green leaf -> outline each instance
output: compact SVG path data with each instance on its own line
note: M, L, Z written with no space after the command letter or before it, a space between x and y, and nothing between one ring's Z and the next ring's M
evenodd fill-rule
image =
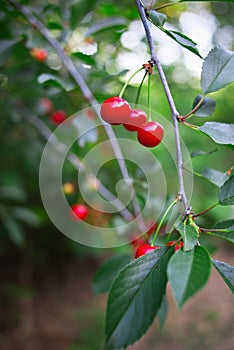
M199 53L196 47L197 45L193 40L181 33L180 32L167 30L161 27L158 28L160 29L165 32L165 33L179 44L197 55L201 58L203 57L199 54Z
M234 220L232 219L230 220L226 220L217 222L214 226L213 229L220 229L220 232L208 232L208 234L210 234L226 240L232 243L234 243ZM225 232L226 231L228 232Z
M212 2L217 2L217 0L179 0L179 2L209 2L207 1ZM219 2L234 2L234 0L219 0Z
M188 219L184 220L186 221L181 221L177 223L175 227L181 235L184 243L183 249L186 251L193 249L196 244L197 244L198 238L198 227L195 225L196 224Z
M199 109L193 114L199 117L207 117L214 113L216 105L216 101L211 98L205 97L199 107ZM194 100L192 108L193 110L201 100L203 98L202 95L198 95Z
M154 10L150 10L149 13L149 17L151 21L154 25L158 27L159 26L163 26L167 18L167 16L165 14L158 12Z
M32 210L28 208L22 207L14 207L10 209L13 217L26 223L32 226L36 227L40 226L41 222L41 220L37 214Z
M113 283L110 290L107 307L106 326L106 341L105 350L124 348L138 340L146 331L153 321L161 305L165 292L167 281L166 271L168 260L173 252L173 248L166 248L164 247L147 254L133 261L123 269L122 269Z
M219 273L232 292L233 294L234 292L234 267L231 265L227 264L227 263L216 260L212 260L212 262L216 269Z
M14 184L9 186L7 185L0 187L0 198L4 198L9 199L20 202L22 202L26 201L27 197L26 193L21 187Z
M81 61L88 65L94 66L96 63L93 57L89 55L87 55L81 52L73 52L72 55L73 56L80 60Z
M225 206L230 205L234 205L234 175L233 175L220 187L219 192L219 201L220 205Z
M210 51L207 56L203 64L201 78L201 87L204 94L212 92L217 91L234 81L234 52L226 50L221 47L216 47Z
M204 177L210 181L210 182L219 187L223 185L224 183L229 177L227 174L211 168L204 168L201 174Z
M206 122L206 123L202 125L199 129L200 130L214 140L216 143L220 144L229 145L233 145L234 147L234 124L221 123L217 122Z
M22 40L22 38L18 39L10 39L0 40L0 65L4 64L7 59L11 53L12 50L17 43Z
M79 27L80 25L81 20L86 16L88 15L88 14L96 4L96 1L92 0L73 0L72 3L72 5L70 9L70 21L71 29L75 29Z
M44 84L46 83L47 85L59 87L66 91L67 92L71 91L75 89L75 85L71 82L57 76L52 74L44 73L40 75L37 80L39 84Z
M161 328L162 328L166 320L168 313L168 305L166 295L166 293L163 297L160 307L158 310L157 315L158 320Z
M196 151L191 152L190 156L193 158L198 156L209 155L218 151L218 148L215 148L215 149L208 151L198 150L194 150Z
M207 282L210 274L211 266L210 258L207 252L204 248L200 246L196 246L193 250L186 252L180 249L172 256L169 262L168 267L168 277L172 290L172 292L175 298L179 308L181 308L186 301L192 296L200 290Z
M119 271L126 265L130 262L130 256L126 254L119 254L113 256L101 265L101 266L96 273L93 279L93 291L95 294L99 294L106 293L109 291L111 284Z
M97 34L105 30L115 27L121 27L121 28L126 26L127 22L124 18L118 17L111 17L106 19L105 19L95 23L90 26L85 34L86 37Z
M10 238L13 243L17 246L19 247L23 246L24 240L24 235L22 230L21 227L17 221L13 219L9 214L6 219L6 220L3 221L3 223L7 230Z
M215 224L213 228L218 229L216 228L225 229L234 230L234 219L228 219L230 220L225 220L219 221Z

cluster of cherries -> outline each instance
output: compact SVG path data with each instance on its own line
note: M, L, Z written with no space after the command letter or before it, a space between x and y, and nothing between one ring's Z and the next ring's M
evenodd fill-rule
M154 147L158 145L162 140L164 133L163 127L157 122L153 121L147 121L147 116L145 112L141 110L132 109L126 100L121 97L111 97L102 102L100 113L103 120L108 123L114 125L118 125L122 124L129 131L133 131L137 132L137 136L139 143L147 147Z
M54 107L52 102L49 98L45 97L40 99L40 109L42 110L43 114L47 114L50 116L50 120L55 124L58 125L64 122L67 118L67 113L63 110L54 110Z
M150 222L150 227L146 233L142 236L137 238L134 237L130 242L134 249L136 249L135 252L135 259L136 259L150 252L161 248L161 246L152 246L152 245L148 243L149 238L155 231L157 227L157 225L158 224ZM175 252L182 248L183 246L183 242L181 241L172 240L167 243L166 246L174 246L174 250Z

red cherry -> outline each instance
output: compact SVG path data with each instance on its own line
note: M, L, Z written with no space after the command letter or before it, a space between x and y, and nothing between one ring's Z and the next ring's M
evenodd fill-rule
M170 241L165 245L168 246L172 246L176 243L175 239L174 241Z
M41 111L42 114L48 114L52 112L53 110L53 104L51 100L49 98L45 97L39 100L39 107Z
M57 110L51 114L51 118L52 122L56 124L60 124L65 121L66 117L67 119L67 114L62 110Z
M112 97L107 99L102 103L100 113L103 120L110 124L117 125L124 123L129 116L131 110L129 105L127 101L122 98L118 97Z
M30 52L31 55L35 60L39 62L43 62L47 59L48 55L47 50L46 50L43 48L33 48Z
M148 244L143 244L139 246L136 251L135 255L135 259L139 258L139 257L148 253L152 251L161 248L158 246L152 246Z
M174 250L175 252L182 248L183 247L183 243L181 240L176 246L175 244Z
M124 127L129 131L137 131L138 129L142 124L146 122L147 118L145 111L132 109L130 112L129 116L127 119L127 124L124 124Z
M72 215L74 219L84 220L88 215L88 210L87 206L86 206L82 204L74 204L74 206L73 204L71 208L72 212Z
M143 145L147 147L154 147L158 145L161 141L163 137L164 133L163 128L159 123L153 121L142 124L140 127L139 126L137 133L138 141Z

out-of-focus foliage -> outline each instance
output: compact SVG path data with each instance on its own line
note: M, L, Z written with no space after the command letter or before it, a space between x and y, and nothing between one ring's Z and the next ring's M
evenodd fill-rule
M28 238L32 235L37 244L39 260L46 259L48 251L80 252L87 250L67 240L57 239L57 232L47 217L41 202L38 183L38 172L41 155L46 141L37 129L28 120L24 114L25 108L44 122L52 131L55 127L41 106L41 98L48 98L52 101L55 110L63 110L70 115L88 106L87 101L68 73L55 51L36 29L13 6L9 0L1 3L0 29L0 106L1 110L0 127L0 154L1 168L0 191L1 204L0 208L1 236L0 252L2 256L16 247L22 250L26 249ZM150 58L144 35L134 1L95 1L71 0L69 1L22 1L44 24L50 32L61 44L67 54L73 61L85 79L99 102L112 95L118 95L126 78L126 73L137 68ZM212 21L212 33L206 53L217 43L230 50L233 48L233 29L230 24L234 13L233 3L197 4L177 5L161 11L168 16L169 28L177 31L183 29L191 16L197 13L207 22L209 32ZM155 28L154 40L160 39L157 44L173 95L182 116L191 110L195 96L200 93L199 78L188 66L192 53L186 53L178 45L177 59L173 60L173 52L163 51L162 39L166 43L172 40ZM200 174L205 167L216 169L225 173L232 160L232 151L220 146L220 150L205 157L200 156L193 159L194 170ZM217 108L209 121L233 122L233 98L234 88L231 84L226 90L212 94L215 99ZM217 195L215 186L205 179L199 177L195 179L194 188L196 195L192 200L193 208L197 211L209 206ZM152 109L161 114L170 120L169 108L157 74L155 73L152 80ZM181 126L181 132L184 140L191 153L197 150L208 152L214 148L213 141L195 136L194 131ZM175 194L177 189L175 167L166 159L163 147L157 151L157 156L168 176L168 193ZM102 173L105 184L108 188L112 185L112 179L118 179L117 164L110 163L106 165ZM207 214L207 220L213 223L219 219L229 218L232 213L230 209L223 208ZM46 62L38 62L31 56L31 50L36 47L41 47L47 50L48 56ZM64 182L75 183L77 171L69 164L65 164L64 173ZM138 82L134 82L126 91L126 97L131 103L135 100ZM70 203L81 199L77 187L74 193L67 197ZM83 148L77 146L74 151L81 157L91 145L87 143ZM140 104L147 105L147 87L143 86ZM199 44L203 39L200 34L195 32L192 39ZM118 136L127 136L126 130L120 129L116 131ZM105 217L95 219L110 223ZM135 171L134 166L129 165L130 173ZM227 33L222 44L223 32ZM202 118L197 123L204 124Z

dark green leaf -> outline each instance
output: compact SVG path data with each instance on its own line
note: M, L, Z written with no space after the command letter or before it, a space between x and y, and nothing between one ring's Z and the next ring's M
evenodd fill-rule
M181 308L186 301L192 296L200 290L207 282L210 274L211 266L210 258L207 252L204 248L200 246L196 246L193 250L186 252L181 249L176 252L172 257L169 262L168 267L168 277L172 290L173 294L175 298L179 308Z
M167 16L165 14L158 12L154 10L150 10L149 13L149 17L154 25L159 26L163 26L167 18Z
M10 238L13 243L17 246L20 247L23 245L24 241L24 235L22 230L21 227L17 221L13 219L9 214L6 219L6 220L3 221L3 223L7 230Z
M234 230L234 219L228 219L230 220L219 221L215 224L213 228L218 229L216 228L225 229Z
M228 51L220 47L216 47L210 51L207 56L203 64L201 78L201 87L204 94L211 92L217 91L234 81L234 54L232 51Z
M9 186L4 186L0 187L0 198L12 199L12 200L20 202L24 202L27 198L26 192L20 187L16 185L13 185Z
M11 52L14 47L21 39L9 39L5 40L0 40L0 65L4 64L6 60L9 56L11 53Z
M191 152L190 156L193 158L198 156L209 155L218 151L218 148L216 148L210 151L196 150L192 152Z
M212 262L215 267L223 279L230 289L231 289L232 293L234 293L234 268L233 266L223 262L216 260L212 260Z
M202 57L199 53L196 47L197 44L194 41L183 34L179 32L175 31L170 31L165 29L161 27L160 29L164 31L165 33L179 44L197 55L202 58Z
M234 175L233 175L220 187L219 192L219 201L220 205L226 206L227 205L234 205Z
M188 220L178 222L176 225L176 229L178 230L182 237L184 244L183 249L186 251L193 249L196 244L197 244L198 238L198 228L193 222L189 222L189 219L186 219Z
M85 34L86 37L88 37L92 35L94 35L101 32L101 31L109 29L115 27L125 27L127 22L124 18L118 17L110 17L112 18L108 18L95 23L89 27L86 33Z
M199 107L199 109L193 114L199 117L207 117L211 115L215 110L216 104L215 100L211 99L212 98L205 97ZM202 97L201 95L198 95L194 100L192 108L193 108L201 101Z
M234 145L234 124L221 123L217 122L207 122L198 129L200 130L211 138L217 143L219 144L230 145Z
M72 3L72 5L70 9L70 24L72 29L75 29L79 27L81 21L92 9L94 5L95 7L96 1L92 0L73 0Z
M99 294L106 293L109 291L111 284L119 271L126 265L130 262L130 256L125 254L119 254L112 257L101 265L101 266L96 273L93 279L93 290L95 294Z
M81 52L73 52L72 55L73 56L80 60L81 61L89 65L94 66L96 62L95 61L93 57L89 55L84 54Z
M22 207L12 207L11 210L13 217L26 223L32 226L36 227L40 226L41 222L41 220L37 214L32 210L28 208Z
M173 247L169 249L164 247L147 254L135 260L121 270L111 287L109 295L107 307L106 330L106 341L105 350L122 348L132 344L144 334L153 321L161 305L165 292L167 281L166 270L168 261L173 251Z
M230 220L220 221L215 224L213 228L216 229L220 229L220 232L210 232L210 234L226 240L232 243L234 243L234 220L232 219ZM225 232L226 231L228 232Z
M59 87L68 92L75 89L75 85L69 81L66 81L66 80L55 75L46 73L42 74L38 77L38 83L41 84L47 84L47 85Z
M158 308L157 317L161 328L164 324L166 320L168 313L168 305L166 295L166 293L163 298L159 309Z
M210 182L219 187L223 185L224 183L229 177L227 174L214 169L208 168L204 168L201 175L210 181Z
M179 0L179 2L209 2L207 1L212 2L217 2L217 0ZM234 2L234 0L219 0L219 2Z

